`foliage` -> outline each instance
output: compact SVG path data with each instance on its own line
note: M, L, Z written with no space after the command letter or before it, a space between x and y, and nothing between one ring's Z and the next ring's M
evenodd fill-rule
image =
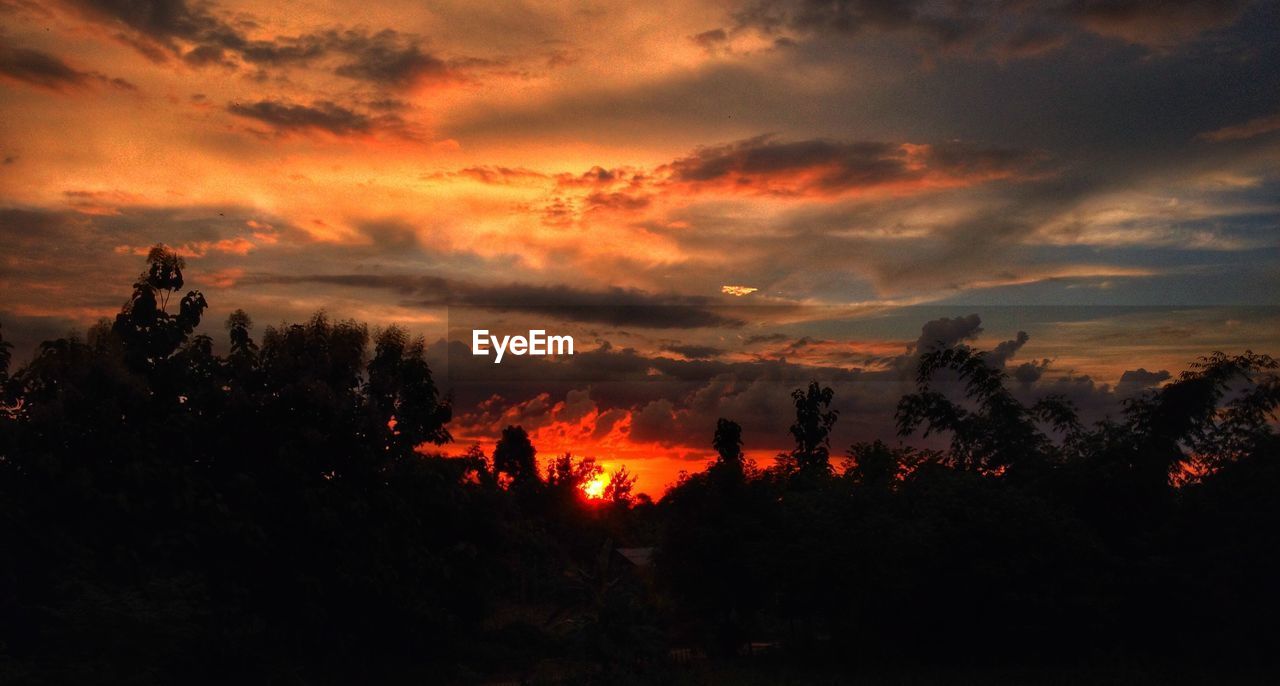
M922 354L915 391L899 403L898 430L949 437L945 451L878 442L851 445L840 470L829 464L834 390L815 382L793 392L795 448L772 468L760 470L744 458L742 426L722 417L710 438L717 457L707 470L684 476L658 504L633 493L634 477L623 467L609 474L602 501L588 501L581 488L605 475L594 459L560 455L540 465L525 429L507 426L490 457L474 445L455 458L433 451L450 441L451 402L435 385L420 338L325 316L265 328L255 343L251 317L237 309L226 321L228 353L196 330L206 303L191 290L174 315L166 311L168 296L184 288L182 257L158 246L119 316L77 336L43 342L30 362L12 369L8 344L0 340L0 681L21 682L167 683L535 680L551 673L562 681L639 683L670 680L669 648L689 649L733 661L755 642L788 664L879 665L996 661L1048 664L1121 655L1263 663L1275 659L1280 475L1275 427L1280 391L1275 360L1255 353L1207 355L1174 381L1130 400L1119 417L1086 427L1060 397L1026 402L1008 388L1004 371L964 345Z
M795 449L786 456L786 463L801 471L829 471L830 432L839 414L830 408L834 393L833 389L820 386L815 380L805 389L797 389L792 394L796 412L796 421L789 429L796 443Z

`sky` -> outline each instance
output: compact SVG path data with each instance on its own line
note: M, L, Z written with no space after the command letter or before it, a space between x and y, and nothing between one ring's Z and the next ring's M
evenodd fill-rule
M426 337L441 384L455 396L454 449L491 442L506 424L525 425L543 457L565 451L629 469L650 494L707 462L716 417L742 422L747 452L763 462L788 445L789 392L815 378L837 389L836 455L855 440L894 440L893 403L911 387L913 360L932 345L966 343L987 350L1026 398L1061 392L1093 419L1115 413L1119 399L1166 381L1210 350L1280 353L1280 2L751 0L656 2L186 2L179 0L0 0L0 327L25 360L39 343L118 313L149 247L162 242L186 256L187 282L211 303L201 330L222 342L226 315L241 307L263 328L325 312L378 327L396 323ZM469 354L470 327L516 332L535 327L576 336L574 357L489 362Z

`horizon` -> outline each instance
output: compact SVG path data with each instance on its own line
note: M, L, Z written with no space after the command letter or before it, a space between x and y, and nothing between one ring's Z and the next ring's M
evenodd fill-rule
M659 5L394 3L351 13L339 3L284 8L257 2L155 2L134 8L96 0L3 4L7 31L1 37L0 228L9 247L0 272L0 320L22 363L40 342L116 316L143 255L159 242L187 258L189 283L206 294L211 308L200 330L225 345L219 326L233 309L245 309L261 327L325 312L382 327L397 324L447 349L459 311L480 326L564 329L577 337L579 366L549 381L509 357L501 379L457 378L456 447L493 444L505 423L525 423L549 451L594 456L611 469L626 463L655 495L680 473L707 464L715 417L778 417L790 390L815 377L841 390L837 453L854 440L897 439L882 428L905 385L838 388L856 376L882 378L938 326L946 339L1001 353L1028 396L1066 392L1098 417L1126 394L1167 382L1204 352L1280 349L1280 204L1280 53L1276 2L1109 8L1097 3L1000 8L906 4L894 12L856 3L827 10L802 2L663 3ZM785 425L748 423L747 446L761 456L787 447Z

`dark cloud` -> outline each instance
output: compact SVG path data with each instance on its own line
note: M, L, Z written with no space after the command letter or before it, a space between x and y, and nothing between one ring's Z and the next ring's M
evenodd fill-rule
M73 68L55 56L35 50L8 48L0 45L0 73L9 79L40 87L58 91L86 86L91 79L91 74Z
M1126 370L1121 376L1116 388L1117 393L1121 395L1131 395L1159 385L1173 377L1168 370L1149 371L1144 368L1139 368L1135 370Z
M758 0L747 4L736 12L735 18L739 26L752 26L773 33L788 29L804 32L816 31L855 34L864 30L896 30L915 29L947 43L954 42L973 34L979 29L978 23L966 3L945 4L937 14L925 12L918 1L878 0Z
M417 42L405 40L396 32L389 29L370 36L349 35L339 43L342 51L349 59L334 70L338 75L382 85L404 87L430 80L442 80L455 78L454 70L442 59L424 51Z
M728 33L723 29L712 29L690 37L697 44L704 47L712 47L728 40Z
M975 339L983 330L981 324L981 317L975 313L968 315L951 318L945 317L929 321L922 326L920 336L912 348L916 353L920 353L953 347L965 341Z
M702 32L690 37L691 41L708 52L713 54L724 50L730 38L729 34L726 30L718 28Z
M1035 383L1041 379L1049 365L1049 360L1044 359L1034 362L1026 362L1019 365L1014 369L1011 375L1016 382L1023 386L1029 386Z
M213 64L236 66L233 58L258 67L277 67L306 64L329 59L334 74L379 86L402 88L428 81L460 78L460 73L468 67L489 63L473 58L449 61L426 50L421 37L388 29L371 33L361 29L332 29L294 36L283 36L270 40L251 39L240 26L214 12L210 5L189 3L184 0L67 0L83 14L119 32L117 36L154 60L163 61L176 56L197 67Z
M562 320L661 329L742 326L742 320L716 312L715 303L708 298L670 294L656 294L638 290L615 287L599 290L588 290L565 285L503 284L480 284L430 276L344 274L326 275L259 275L246 278L246 282L277 284L327 284L337 286L385 290L405 296L407 304L423 307L455 306L501 312L514 312L543 315Z
M771 333L769 334L757 334L749 336L743 341L747 345L753 345L761 343L773 343L785 341L789 337L781 333Z
M110 77L97 72L76 69L55 55L36 50L0 45L0 78L40 88L61 92L80 89L99 83L123 90L136 90L136 86L123 79Z
M655 442L668 446L674 445L680 438L678 430L678 419L675 413L675 406L670 400L662 398L650 402L632 414L632 422L630 436L632 440L643 442Z
M128 31L130 35L120 35L152 59L162 59L166 54L175 55L180 53L179 40L200 45L230 48L248 43L241 32L205 9L206 5L194 6L183 0L69 0L68 4L78 9L88 17L106 24L115 30Z
M1235 23L1250 2L1246 0L1075 0L1067 4L1066 14L1076 20L1080 25L1093 32L1140 44L1160 46L1189 40L1206 31Z
M993 366L1002 367L1006 366L1009 361L1029 340L1029 335L1023 331L1019 331L1014 339L1004 341L1000 343L987 355L987 359Z
M278 133L305 131L318 131L340 136L372 133L376 130L386 130L403 133L403 120L393 114L370 115L327 101L319 101L306 105L274 100L264 100L248 104L234 103L228 105L227 110L233 114L266 124Z
M931 145L815 139L799 141L781 141L769 135L724 145L701 148L692 155L674 161L665 167L671 182L695 188L709 186L773 195L836 194L904 184L931 183L943 185L1008 177L1030 171L1043 157L1038 153L949 142Z
M689 359L709 359L719 357L725 354L725 350L712 346L689 344L670 344L662 347L662 350L675 353Z
M183 60L189 64L199 67L214 65L229 67L234 67L235 63L229 59L227 52L224 48L212 45L201 45L192 49L183 55Z
M542 314L571 321L594 322L611 325L666 329L671 328L734 327L743 325L741 320L717 312L711 300L702 297L671 294L655 294L633 289L613 287L602 290L589 290L568 286L535 286L519 284L475 287L463 293L459 304L486 309Z
M601 208L629 211L641 210L649 206L652 198L642 195L635 195L623 192L594 192L587 195L585 199L585 208L589 210Z
M1248 4L1247 0L1208 2L1201 0L1068 0L1035 0L1015 3L931 2L921 0L749 0L732 13L735 31L754 29L769 35L821 35L858 36L869 33L889 33L910 36L927 47L973 55L1017 57L1039 54L1064 45L1071 37L1092 34L1160 48L1192 40L1204 32L1234 24Z

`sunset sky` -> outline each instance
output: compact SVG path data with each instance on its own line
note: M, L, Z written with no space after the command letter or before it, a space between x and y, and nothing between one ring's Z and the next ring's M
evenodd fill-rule
M505 424L524 424L543 456L567 450L639 473L640 489L656 494L681 471L702 468L717 416L742 422L749 452L763 461L788 445L789 391L815 378L835 386L841 417L833 447L839 455L852 440L893 437L891 415L919 351L941 340L991 349L1026 396L1063 392L1094 417L1114 411L1116 399L1159 383L1211 349L1280 351L1280 3L1113 0L934 2L739 0L708 2L206 2L171 0L0 1L0 324L24 361L39 343L118 313L149 246L164 242L187 256L187 286L203 290L211 306L201 329L222 343L227 313L243 307L261 328L326 310L333 317L402 325L428 338L441 384L455 393L454 452L475 441L488 445ZM514 332L534 327L575 334L580 348L572 359L513 361L498 368L464 354L471 325Z

